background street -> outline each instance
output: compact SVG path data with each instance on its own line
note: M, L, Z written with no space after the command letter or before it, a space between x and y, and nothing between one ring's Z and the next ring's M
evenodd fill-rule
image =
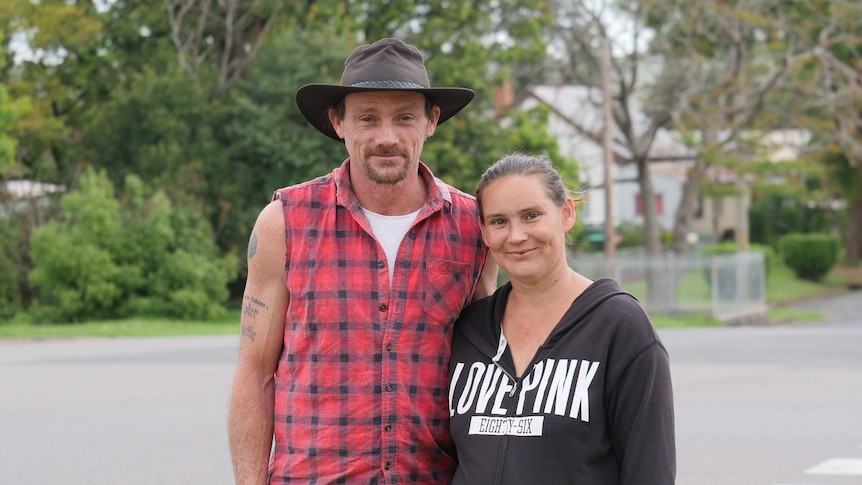
M670 353L674 382L677 423L678 483L684 485L837 485L862 484L862 292L801 305L825 313L825 321L814 324L793 324L763 327L706 328L662 331L662 337Z
M0 485L192 484L226 485L233 484L227 444L226 411L238 337L214 337L0 341ZM661 335L671 355L677 417L678 485L862 485L862 293L856 292L803 305L827 314L824 322L753 327L709 328L661 330Z

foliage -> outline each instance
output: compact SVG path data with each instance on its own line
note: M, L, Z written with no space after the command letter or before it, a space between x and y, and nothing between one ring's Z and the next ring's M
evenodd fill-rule
M645 231L642 225L630 222L623 222L617 227L616 232L620 239L616 247L619 249L636 248L643 248L645 244ZM660 241L666 244L670 239L670 234L664 231L660 231Z
M519 111L510 113L505 124L470 113L454 118L439 128L433 139L424 148L423 159L428 160L437 176L449 183L471 194L481 175L488 166L508 153L518 151L530 154L544 154L550 158L566 183L571 187L579 180L577 162L565 156L560 150L556 140L547 131L549 112L544 107L528 111Z
M437 130L422 156L440 178L470 193L486 165L508 151L547 152L574 186L577 167L548 135L547 112L501 114L493 103L498 86L511 79L516 88L547 82L599 85L599 46L608 38L615 48L611 73L616 102L615 117L623 132L616 137L637 155L646 155L656 129L673 125L700 155L691 177L700 182L708 168L738 171L761 135L777 127L802 127L815 133L821 153L802 163L775 164L779 187L755 186L751 241L774 245L784 233L844 231L844 213L831 210L837 187L848 206L847 254L858 259L862 246L862 225L859 73L862 12L853 1L781 2L721 2L717 0L644 0L636 2L590 2L586 0L482 0L458 3L447 0L348 0L216 2L197 0L83 2L54 0L0 0L0 31L6 64L0 67L0 169L3 177L22 177L74 187L83 167L104 168L116 191L134 174L148 187L160 187L176 212L204 213L221 254L243 254L253 220L274 189L328 172L345 157L343 146L317 133L299 114L292 97L299 86L311 82L337 82L347 55L355 45L394 35L418 46L425 54L432 85L469 86L478 93L472 105ZM3 220L4 262L26 274L29 228ZM14 63L9 41L13 34L27 39L34 55ZM660 246L662 236L653 220L646 233L629 237ZM694 202L709 189L693 185L687 196ZM606 13L613 12L626 26L616 32ZM822 172L804 171L804 167L823 167Z
M822 234L808 234L792 233L779 238L779 251L784 262L799 278L814 281L820 281L835 265L841 257L841 242L836 236Z
M223 310L221 305L228 296L226 284L235 274L236 258L232 256L218 257L210 229L193 211L174 206L162 191L149 192L137 177L128 176L124 193L115 199L113 187L104 171L86 170L82 176L80 189L64 195L61 201L61 220L46 225L34 232L31 244L31 256L34 267L29 279L39 291L38 301L31 308L33 319L49 321L71 321L112 318L138 314L149 314L205 319L217 317Z
M753 188L751 202L749 209L749 233L751 242L764 244L777 249L779 239L784 235L790 233L829 233L843 230L846 219L846 210L834 207L835 199L824 192L822 179L812 174L810 170L799 171L793 170L793 163L782 162L785 166L781 167L784 172L784 184L769 183L759 184Z
M17 139L10 135L14 123L27 109L26 99L17 100L13 100L9 94L5 85L0 82L0 172L3 176L2 179L6 178L10 172L16 157ZM5 61L3 57L0 57L0 70L4 67ZM3 41L3 34L0 30L0 45Z
M23 303L21 289L23 275L17 260L20 253L17 249L19 231L11 218L0 217L0 252L0 319L9 318L22 308Z
M14 133L19 142L18 160L21 172L40 181L70 184L78 167L76 131L80 124L82 115L95 106L115 84L120 72L110 53L110 39L103 35L103 22L105 15L98 13L93 2L66 2L54 0L39 2L23 0L2 0L10 5L14 14L7 16L0 14L0 31L22 36L28 44L30 54L8 70L6 81L13 96L25 100L32 108L16 123Z

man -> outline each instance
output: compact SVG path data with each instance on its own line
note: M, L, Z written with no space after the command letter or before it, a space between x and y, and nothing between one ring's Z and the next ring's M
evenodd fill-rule
M238 364L233 385L229 421L230 444L237 484L328 483L448 483L455 468L454 450L448 428L447 386L452 324L468 301L490 294L496 285L496 264L485 265L487 251L481 239L475 199L437 179L419 159L425 142L440 124L468 105L475 93L465 88L431 88L420 51L396 39L387 39L359 47L348 57L340 85L310 84L297 90L297 104L307 120L322 133L344 143L349 157L329 175L277 191L257 220L250 241Z

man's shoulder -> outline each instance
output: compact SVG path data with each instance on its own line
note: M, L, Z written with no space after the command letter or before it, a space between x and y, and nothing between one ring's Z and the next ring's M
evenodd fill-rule
M334 189L335 186L332 174L330 173L319 177L280 188L274 191L273 200L278 199L282 199L294 196L304 197L308 192L319 191L322 189Z
M436 177L433 178L437 186L445 198L445 193L449 195L448 199L452 201L453 204L474 208L476 207L476 197L461 190L447 183Z

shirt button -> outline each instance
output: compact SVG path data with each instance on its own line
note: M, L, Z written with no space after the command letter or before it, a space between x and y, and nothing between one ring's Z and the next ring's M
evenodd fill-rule
M391 384L387 384L385 389L386 389L387 392L392 392L394 390L394 386Z
M384 429L388 432L392 430L392 426L390 425L386 425Z
M384 268L385 267L385 263L382 261L378 261L377 263L377 267L380 269Z
M390 470L392 467L391 463L390 462L386 462L384 465L384 469L386 470Z
M392 349L392 344L390 343L388 343L385 348L387 351L391 351Z
M387 306L386 304L382 304L379 306L379 310L382 312L386 311L387 310Z

